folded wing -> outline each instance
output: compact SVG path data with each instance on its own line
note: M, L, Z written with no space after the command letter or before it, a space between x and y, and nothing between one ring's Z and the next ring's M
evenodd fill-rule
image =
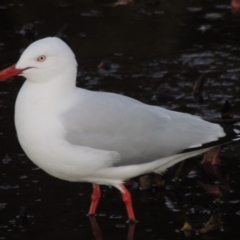
M66 140L73 144L102 150L119 152L121 159L116 165L121 166L145 163L186 151L186 149L199 149L205 143L213 142L225 136L224 129L217 124L207 122L198 117L191 115L167 110L159 107L147 105L133 99L123 96L115 94L102 92L94 92L77 88L76 94L69 100L69 104L61 114L61 119L66 130ZM76 101L79 105L75 105Z

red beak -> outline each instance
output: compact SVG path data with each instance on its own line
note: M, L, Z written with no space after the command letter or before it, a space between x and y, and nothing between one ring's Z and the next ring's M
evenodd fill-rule
M0 72L0 81L3 81L9 78L20 74L25 70L28 68L21 69L17 69L15 68L16 64L13 65L1 71Z

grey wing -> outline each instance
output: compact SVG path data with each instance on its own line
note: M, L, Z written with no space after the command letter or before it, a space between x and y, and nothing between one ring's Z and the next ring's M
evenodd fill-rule
M188 148L200 145L203 143L215 140L224 133L221 127L216 124L209 123L204 121L198 117L187 114L171 111L158 107L150 106L130 98L123 96L114 94L98 92L93 92L80 89L78 104L73 106L65 111L62 115L62 120L66 130L66 140L73 144L90 147L96 149L118 152L121 156L121 160L117 165L128 165L144 163L152 161L168 156L176 154Z

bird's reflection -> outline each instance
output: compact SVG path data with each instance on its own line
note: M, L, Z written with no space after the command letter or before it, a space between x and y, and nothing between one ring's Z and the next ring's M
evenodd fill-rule
M95 238L95 240L102 240L102 233L100 228L98 224L95 216L88 216L91 224L93 234Z
M91 224L92 230L92 232L94 236L95 240L102 240L103 238L101 230L98 224L97 220L95 216L88 216ZM131 223L133 222L129 223L127 238L127 240L133 240L135 231L135 223Z

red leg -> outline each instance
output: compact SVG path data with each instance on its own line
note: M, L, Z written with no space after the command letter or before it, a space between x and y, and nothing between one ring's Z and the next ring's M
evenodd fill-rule
M204 157L202 161L203 164L209 163L209 164L213 165L217 164L221 148L220 146L218 146L211 148L211 149L206 152L205 151Z
M131 195L127 189L122 183L121 185L120 185L123 191L124 192L120 192L122 193L122 198L125 203L126 207L126 208L128 215L129 220L134 222L136 221L135 216L132 205L132 202Z
M218 145L215 149L214 154L213 152L213 157L211 163L212 165L216 165L218 161L220 153L221 147L219 146Z
M93 191L91 197L91 204L89 210L88 215L94 215L96 211L101 195L100 186L97 184L93 184Z

